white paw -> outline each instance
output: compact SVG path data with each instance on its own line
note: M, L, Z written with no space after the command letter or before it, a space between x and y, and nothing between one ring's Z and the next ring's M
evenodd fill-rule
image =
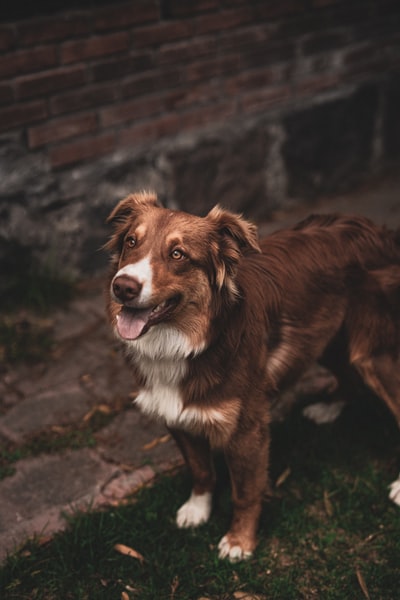
M400 506L400 476L399 474L399 478L393 482L389 485L390 492L389 497L393 502L399 506Z
M241 546L237 545L231 545L226 535L220 541L218 546L219 552L219 558L223 559L227 557L229 561L233 563L248 559L252 556L252 552L244 551Z
M177 526L180 528L196 527L203 523L207 522L210 516L212 504L212 494L209 492L199 495L195 495L193 491L187 502L181 506L177 513L176 520Z
M345 401L339 401L335 402L325 403L321 402L309 405L303 409L303 415L310 420L317 424L324 424L334 422L338 418L342 411L345 405Z

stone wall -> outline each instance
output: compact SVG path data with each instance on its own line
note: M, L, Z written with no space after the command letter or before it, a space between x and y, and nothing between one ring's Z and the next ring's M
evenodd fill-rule
M135 188L155 188L165 203L202 214L217 201L253 218L265 219L276 209L350 187L371 173L400 158L400 3L389 0L322 0L273 2L268 0L139 0L123 3L103 2L94 9L85 1L79 10L58 10L63 3L55 2L52 14L45 10L41 16L3 21L0 26L0 252L4 255L16 244L32 246L46 261L81 274L100 270L106 259L98 250L106 238L104 219L115 202Z

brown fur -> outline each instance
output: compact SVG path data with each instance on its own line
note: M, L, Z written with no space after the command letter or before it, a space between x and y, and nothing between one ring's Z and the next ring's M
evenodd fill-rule
M158 207L155 196L143 194L128 197L116 207L109 219L117 225L108 247L114 253L112 275L125 266L150 255L153 275L153 305L176 295L181 299L167 318L167 324L183 334L195 350L185 360L186 370L178 384L183 410L193 409L194 420L168 424L192 473L194 494L203 494L213 489L215 480L210 453L213 448L223 448L230 471L234 511L231 527L226 537L230 548L239 548L239 553L230 557L242 558L254 550L263 494L268 489L269 405L274 397L296 381L312 362L319 360L333 370L345 387L349 368L353 368L386 403L400 425L399 365L400 333L400 235L360 217L312 216L293 228L275 233L258 244L254 227L240 217L216 207L204 219ZM133 349L129 350L139 384L150 389L143 360ZM111 293L108 310L113 327L122 305ZM133 250L126 249L126 238L138 230L141 236ZM184 259L173 262L171 258L172 247L184 250Z

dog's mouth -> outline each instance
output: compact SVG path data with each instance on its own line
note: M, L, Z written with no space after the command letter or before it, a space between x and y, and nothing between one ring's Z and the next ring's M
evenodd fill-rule
M135 308L124 305L117 316L116 326L119 334L124 340L134 340L148 331L150 327L167 319L175 309L179 302L179 297L175 296L155 306L147 308Z

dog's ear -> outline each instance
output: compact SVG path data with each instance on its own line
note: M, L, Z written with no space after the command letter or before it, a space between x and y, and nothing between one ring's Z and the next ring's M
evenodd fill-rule
M107 223L119 223L124 222L136 212L139 208L154 206L159 206L157 195L152 192L141 192L137 193L131 194L117 204L116 206L107 218Z
M219 290L226 284L233 292L234 288L233 278L236 272L236 268L241 256L249 252L255 252L260 253L261 251L258 241L257 229L255 225L246 220L241 215L235 214L216 205L208 214L205 218L212 224L213 228L217 235L218 247L214 255L214 263L216 267L216 283Z
M139 211L147 208L159 206L156 194L151 192L138 192L130 195L118 203L105 221L114 225L114 232L110 239L104 246L105 250L120 252L122 248L122 243L123 239L126 234L130 219L134 217Z

